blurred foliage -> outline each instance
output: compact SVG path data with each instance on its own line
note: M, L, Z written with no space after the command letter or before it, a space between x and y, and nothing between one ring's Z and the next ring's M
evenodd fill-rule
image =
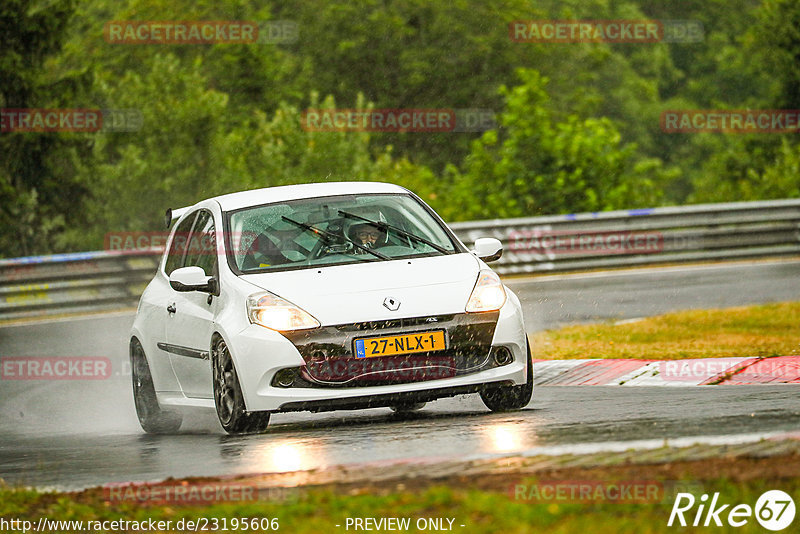
M4 229L0 235L0 256L26 255L36 252L45 252L68 246L61 235L65 228L87 224L79 208L82 203L91 197L90 185L80 182L77 169L88 156L85 140L71 134L34 134L1 132L0 137L0 225ZM78 72L53 72L43 68L47 60L60 52L74 8L72 0L53 1L45 8L36 9L28 0L4 0L0 5L0 108L63 107L76 100L89 86L87 79Z
M546 82L537 71L521 69L518 73L521 83L511 88L502 87L500 91L505 98L499 131L491 130L474 143L470 155L465 161L463 174L451 167L452 209L459 206L466 218L479 218L488 212L498 217L516 217L534 214L579 211L599 211L634 205L652 205L658 201L657 183L660 178L660 161L634 163L635 145L622 145L621 135L610 119L582 118L572 114L559 121L555 120L545 88ZM481 203L471 202L476 198L482 199ZM441 209L447 215L447 206Z
M688 0L678 3L653 3L642 0L520 0L431 2L422 0L311 0L295 3L260 0L5 0L0 6L0 108L133 108L141 111L145 123L139 132L93 133L0 133L0 257L102 247L105 232L160 229L164 208L191 204L208 196L250 188L329 180L373 180L394 182L416 191L449 221L640 207L671 204L793 197L800 193L798 142L790 135L666 134L659 129L660 113L670 109L800 109L800 4L791 0ZM482 108L496 111L497 127L482 133L424 133L308 132L301 127L302 111L308 108ZM149 45L109 44L102 35L105 22L128 20L289 20L298 23L299 40L283 44ZM509 21L540 19L618 19L700 20L706 37L697 43L537 44L512 42L508 34Z

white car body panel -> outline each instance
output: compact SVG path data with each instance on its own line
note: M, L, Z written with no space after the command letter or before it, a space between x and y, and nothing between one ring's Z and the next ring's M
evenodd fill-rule
M211 305L207 304L208 295L198 292L176 293L173 300L177 311L168 320L166 340L168 344L194 348L208 353L210 348L208 343L215 329L215 316L219 306L219 299L212 299ZM170 353L169 358L182 391L189 397L213 398L210 358L196 358Z
M369 194L392 193L406 194L410 192L402 187L393 184L373 182L333 182L329 183L318 183L281 186L234 193L213 198L223 211L229 211L262 204L292 200L351 194Z
M479 263L470 253L389 261L373 261L318 269L244 275L240 278L274 293L308 311L324 325L452 313L462 313L477 278ZM389 310L382 304L387 297L397 298L401 306L395 311Z
M490 268L474 255L465 251L457 254L326 266L303 269L238 275L231 270L223 254L218 259L220 294L209 299L209 295L200 291L180 293L171 288L164 270L166 252L154 278L143 293L131 335L140 341L150 366L159 403L169 408L214 407L210 355L214 336L222 336L234 360L247 411L278 411L288 403L352 398L501 382L517 385L526 383L527 361L527 342L520 303L516 295L506 288L507 299L500 311L490 345L508 347L513 355L513 363L461 376L416 382L337 388L301 387L279 388L270 384L278 370L303 366L306 362L297 347L284 334L250 322L247 316L245 302L249 295L267 290L305 310L325 327L362 322L465 313L465 308L480 270ZM408 194L408 190L389 184L356 182L316 184L279 187L233 194L206 200L191 207L175 224L173 229L201 208L211 211L218 233L223 227L223 215L226 211L283 200L347 194L384 193ZM209 358L190 357L163 350L164 345L173 345L209 354ZM391 310L382 304L388 296L400 301L399 309ZM166 307L173 304L176 313L169 313Z

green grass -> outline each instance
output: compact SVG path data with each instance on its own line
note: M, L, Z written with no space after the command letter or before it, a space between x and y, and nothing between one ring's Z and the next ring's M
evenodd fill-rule
M620 324L610 323L572 326L533 335L534 358L546 359L621 358L642 359L684 359L714 357L765 357L800 354L800 302L781 303L722 309L684 311L657 316L630 323Z
M330 490L310 490L298 500L286 503L264 502L218 504L206 507L153 506L149 507L87 500L85 496L50 494L24 490L0 489L0 517L36 520L41 516L56 519L110 520L119 519L134 520L159 519L170 520L206 518L278 518L281 532L302 533L345 532L345 520L349 517L410 517L413 523L420 517L454 518L454 532L507 533L531 532L568 533L675 532L675 528L666 527L673 500L669 498L658 504L575 503L551 501L540 503L514 500L512 493L450 488L438 486L417 492L401 491L387 495L338 493ZM733 482L727 479L714 479L701 482L705 492L720 492L721 502L754 505L759 495L769 489L782 489L797 499L800 495L800 478L775 481L752 480L744 482ZM747 526L735 532L764 532L752 517Z

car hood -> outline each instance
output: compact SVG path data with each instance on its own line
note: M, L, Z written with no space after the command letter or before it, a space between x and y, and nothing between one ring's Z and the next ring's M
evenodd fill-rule
M479 262L471 253L353 264L271 273L242 275L241 278L260 288L270 291L304 309L320 321L323 326L368 321L458 313L463 312L478 275ZM395 310L390 310L383 303L391 298L400 306Z

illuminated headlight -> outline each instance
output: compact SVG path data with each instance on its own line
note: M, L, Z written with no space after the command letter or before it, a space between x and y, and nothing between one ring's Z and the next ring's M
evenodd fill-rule
M466 306L466 312L482 312L499 310L504 304L506 300L506 294L502 284L497 274L489 270L483 270L479 272L477 281Z
M320 323L308 313L295 305L269 292L251 294L247 300L247 311L250 322L278 331L286 331L306 329L319 327Z

